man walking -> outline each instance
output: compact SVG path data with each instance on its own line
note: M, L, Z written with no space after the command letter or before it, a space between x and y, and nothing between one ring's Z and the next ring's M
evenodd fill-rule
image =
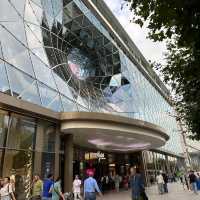
M49 192L51 187L54 183L53 179L53 175L51 174L50 174L46 177L48 178L44 180L43 185L43 195L42 199L45 200L51 200L52 196L51 192L50 194Z
M95 179L93 178L94 174L91 170L88 174L89 176L84 182L84 199L87 200L96 200L96 191L98 192L100 196L103 196L101 192Z
M42 180L41 180L39 175L35 175L33 180L32 187L32 200L41 200L42 198L43 184Z
M189 179L192 189L195 194L199 194L197 192L197 187L196 182L197 178L195 174L194 175L194 171L191 171L189 175Z
M159 172L158 173L157 177L156 175L156 179L158 186L158 190L159 194L163 194L164 192L164 182L162 174Z
M167 187L168 181L168 175L167 177L166 173L163 172L162 174L164 182L163 186L164 192L164 193L168 193L168 185Z
M137 168L132 168L131 171L131 176L130 183L132 191L132 200L148 199L146 195L144 185L144 181L142 175L139 173L139 169Z

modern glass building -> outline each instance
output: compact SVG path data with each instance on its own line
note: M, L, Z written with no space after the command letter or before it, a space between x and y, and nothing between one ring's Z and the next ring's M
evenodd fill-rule
M0 0L0 7L0 108L0 176L10 176L15 178L17 199L24 199L30 195L30 188L31 178L34 173L40 173L43 178L50 172L63 177L65 190L70 190L72 177L75 172L84 176L85 170L90 167L98 166L101 170L95 173L100 176L106 173L128 173L129 166L140 166L146 172L147 182L150 176L155 176L157 170L165 170L171 173L175 172L179 162L183 157L183 148L178 126L174 118L168 115L174 112L169 100L169 93L158 77L103 1L84 0Z

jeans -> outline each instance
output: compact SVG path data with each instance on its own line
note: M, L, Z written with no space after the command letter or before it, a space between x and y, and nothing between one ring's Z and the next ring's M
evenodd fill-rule
M168 193L168 188L167 183L164 183L163 188L164 188L164 192L167 193Z
M163 184L164 183L158 183L158 190L159 194L163 194L164 193L163 189L164 191Z
M85 200L96 200L96 193L94 192L86 192L85 195Z
M49 197L42 197L42 200L51 200L53 198Z
M192 182L194 183L191 183L192 189L195 194L199 194L197 192L197 187L196 182Z
M77 199L81 200L82 199L81 196L80 192L74 192L74 200L79 200Z

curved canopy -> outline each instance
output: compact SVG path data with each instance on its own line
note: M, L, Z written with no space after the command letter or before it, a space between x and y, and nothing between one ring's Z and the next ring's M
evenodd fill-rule
M74 143L80 146L102 150L109 151L124 152L128 152L147 149L152 148L157 148L164 145L169 138L163 129L153 124L144 121L108 114L103 113L85 112L74 112L70 113L61 113L61 131L64 134L74 134Z

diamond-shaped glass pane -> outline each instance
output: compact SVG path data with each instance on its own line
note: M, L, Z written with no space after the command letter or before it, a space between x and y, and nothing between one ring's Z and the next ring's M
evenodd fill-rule
M61 96L61 98L63 106L65 112L76 111L77 111L76 103L63 96Z
M28 52L26 48L17 40L8 32L3 28L0 27L0 38L2 38L1 42L4 58L6 61L22 70L27 73L31 75L33 75L33 71L32 66Z
M7 66L9 81L10 83L13 96L15 96L37 104L40 104L40 100L37 87L36 85L36 81L30 77L23 73L11 66L7 64L6 66Z

